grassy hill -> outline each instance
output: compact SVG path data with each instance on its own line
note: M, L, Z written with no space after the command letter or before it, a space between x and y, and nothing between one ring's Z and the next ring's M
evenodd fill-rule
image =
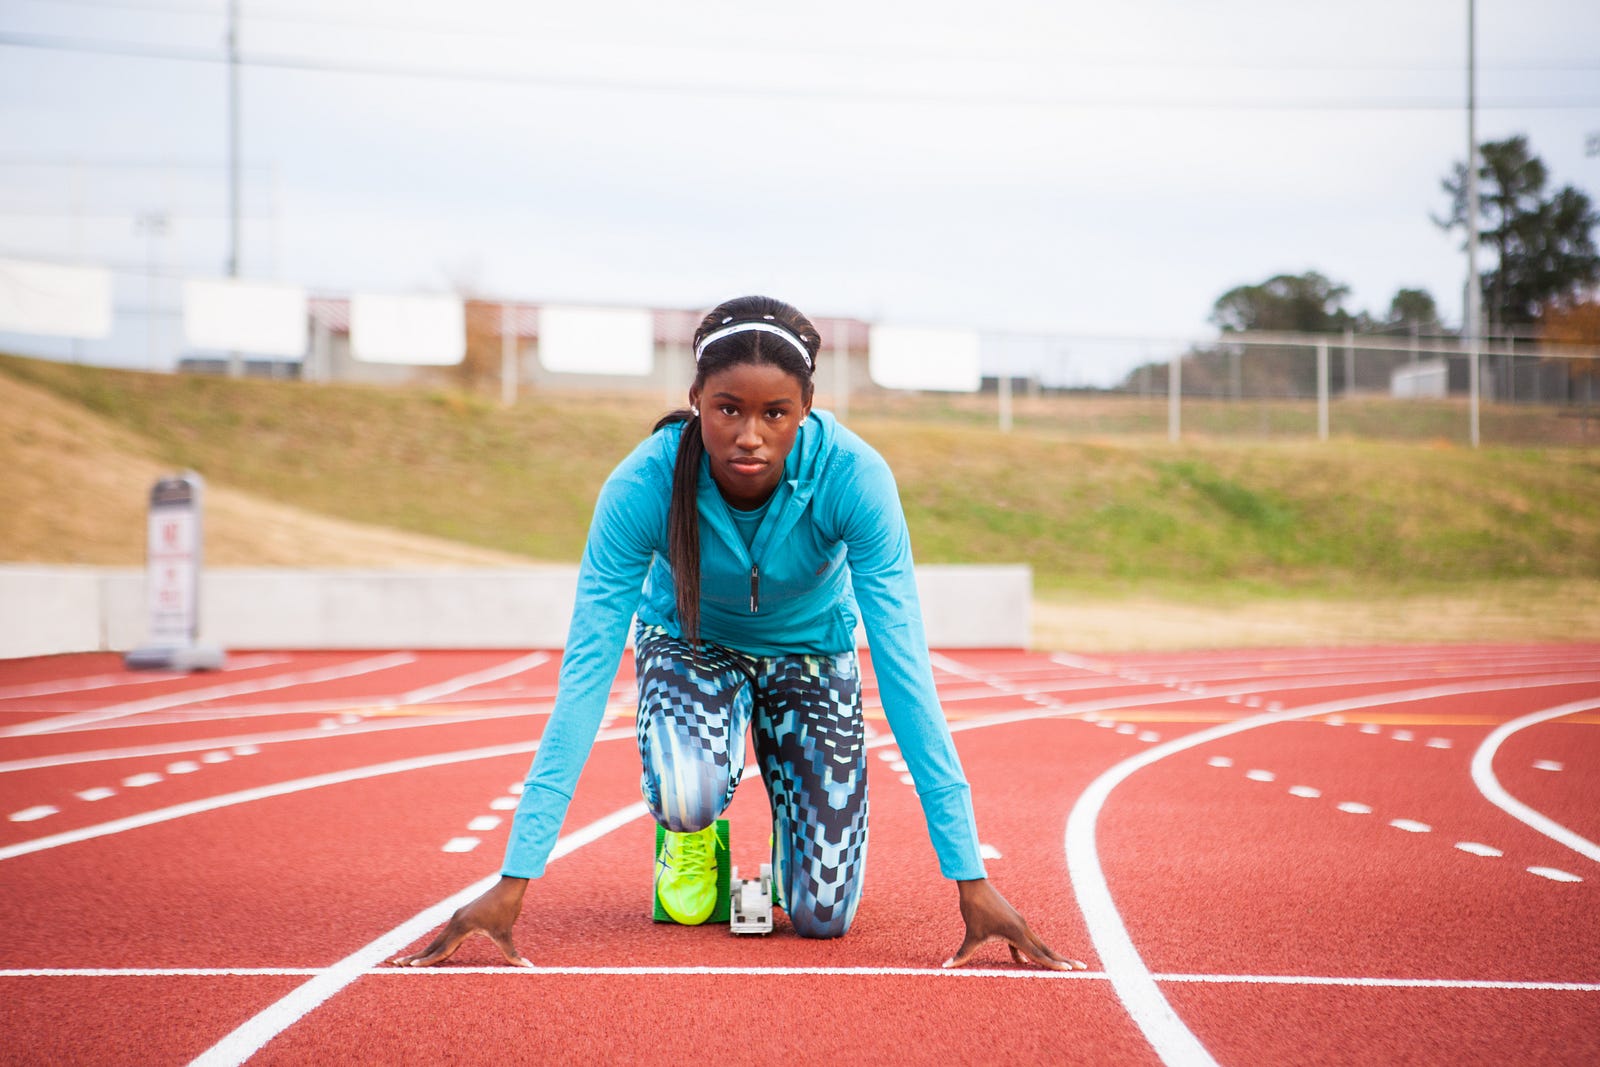
M931 562L1024 561L1033 566L1042 609L1035 626L1082 648L1098 628L1117 646L1218 641L1224 621L1260 642L1421 638L1600 637L1600 452L1583 446L1457 447L1437 438L1439 411L1378 400L1346 402L1335 425L1420 420L1412 440L1196 437L1174 446L1154 432L1106 433L1134 409L1124 402L1079 399L1022 408L1015 432L1002 435L969 405L933 400L855 406L848 423L883 452L896 471L920 560ZM598 483L665 407L664 399L540 393L509 409L470 393L144 374L0 357L1 458L14 506L0 522L0 560L136 564L142 557L142 499L153 475L193 467L209 481L208 559L215 564L473 564L577 559ZM1519 410L1517 420L1541 419L1570 439L1573 421ZM1531 421L1515 439L1539 441Z

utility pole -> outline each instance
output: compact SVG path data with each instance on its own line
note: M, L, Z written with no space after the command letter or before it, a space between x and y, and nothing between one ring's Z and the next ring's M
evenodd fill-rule
M238 30L238 0L229 0L227 30L229 117L229 237L228 274L231 279L237 279L240 272L240 152ZM243 369L239 352L235 351L229 355L229 375L235 377L241 377Z
M1467 283L1464 331L1467 335L1469 363L1470 442L1474 449L1480 444L1479 406L1480 402L1480 377L1479 358L1481 310L1481 293L1477 261L1479 214L1478 175L1478 152L1475 128L1475 0L1467 0L1468 28L1467 56L1468 148L1466 171L1467 195Z

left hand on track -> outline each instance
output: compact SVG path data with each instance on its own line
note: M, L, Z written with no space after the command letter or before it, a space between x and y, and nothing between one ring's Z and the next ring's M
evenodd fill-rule
M981 945L993 938L1001 938L1008 943L1012 957L1019 965L1026 959L1042 967L1057 970L1086 970L1086 963L1059 955L1035 935L1024 919L986 879L958 881L961 913L966 926L966 935L957 953L942 965L947 968L965 965Z

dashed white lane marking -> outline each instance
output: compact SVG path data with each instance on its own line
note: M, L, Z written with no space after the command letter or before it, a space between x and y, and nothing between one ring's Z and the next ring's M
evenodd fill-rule
M242 757L258 754L261 750L256 744L243 744L235 746L232 750L232 755Z
M1364 734L1373 735L1381 734L1382 730L1381 726L1375 723L1367 723L1360 726L1360 732Z
M519 805L518 798L511 796L495 797L490 803L490 809L500 811L515 811Z
M520 796L524 791L524 783L518 782L507 787L507 793L516 796Z
M476 898L500 879L498 871L433 906L326 969L250 1019L194 1060L190 1067L237 1067L262 1048L268 1041L377 965L448 919L457 908ZM635 803L556 841L548 860L553 861L648 813L644 803ZM630 728L625 731L630 736L636 732Z
M664 976L687 975L772 976L898 976L937 979L997 979L1027 981L1064 981L1107 980L1105 972L967 968L804 966L536 966L453 966L428 968L376 966L357 976L446 980L453 976L501 976L510 980L538 976ZM1156 974L1152 977L1160 983L1227 984L1464 990L1516 990L1600 993L1600 983L1544 981L1284 975ZM116 968L2 969L0 978L168 978L257 976L314 978L327 973L323 969L283 967L232 968Z
M491 815L475 816L468 824L467 829L474 832L486 832L494 830L500 826L502 819Z
M106 799L117 794L115 790L107 787L93 787L77 792L76 796L80 799L89 802L93 802Z
M196 703L326 681L336 680L378 671L413 662L416 657L408 653L392 653L319 669L291 672L264 678L188 690L177 693L19 724L0 730L0 736L22 736L56 732L72 727L95 725L114 719Z
M1208 761L1208 765L1217 768L1230 768L1233 764L1233 760L1225 756L1212 756Z
M1562 771L1564 766L1562 762L1545 759L1535 760L1532 766L1535 769L1546 771Z
M999 849L992 845L985 843L980 843L980 856L984 859L999 859L1003 858Z
M908 764L903 760L896 760L890 764L890 769L895 772L900 773L908 772Z
M1573 883L1584 881L1580 876L1555 868L1537 866L1526 868L1529 873L1555 881Z
M1245 777L1253 781L1268 783L1275 781L1276 776L1273 772L1262 769L1252 769L1245 772Z
M200 758L200 762L204 764L218 764L230 761L233 757L229 752L215 750L204 753Z
M44 850L223 808L338 784L464 762L528 753L538 748L535 740L417 757L291 780L180 804L70 831L0 847L0 861ZM599 732L595 742L636 737L635 728L629 726Z
M1437 749L1449 749L1453 746L1451 740L1446 738L1437 737L1429 739L1426 743L1426 747Z
M1338 810L1348 813L1355 814L1370 814L1373 809L1368 805L1357 802L1346 801L1342 802L1337 805Z
M1431 833L1432 827L1428 824L1413 820L1400 818L1389 821L1389 825L1407 832L1418 833Z
M163 775L152 772L146 772L131 776L122 780L122 785L129 788L141 788L156 784L164 780Z
M1303 798L1314 799L1321 797L1321 791L1313 787L1298 785L1289 787L1288 792L1292 795Z
M894 762L900 760L900 753L895 749L890 749L881 750L877 755L880 760L887 762Z
M50 805L38 805L12 813L8 818L12 822L30 822L39 820L58 813L59 809Z
M1155 743L1161 741L1161 735L1157 732L1149 730L1139 731L1137 736L1137 740L1147 743Z
M194 773L201 769L200 763L193 761L177 761L167 766L166 770L168 774L180 775Z
M1472 759L1471 772L1474 782L1486 798L1518 820L1594 862L1600 863L1600 845L1583 837L1511 796L1498 781L1493 770L1493 759L1501 744L1508 738L1521 730L1554 719L1600 707L1600 699L1587 699L1557 706L1527 715L1503 724L1495 729L1478 748Z
M1476 842L1458 842L1453 846L1457 849L1477 856L1495 858L1504 856L1503 851L1488 845Z
M899 775L899 781L903 784L910 785L914 785L914 777L908 773Z
M1214 1059L1169 1004L1136 948L1116 906L1098 854L1097 820L1111 792L1135 772L1168 757L1229 736L1270 725L1363 708L1485 692L1500 692L1565 684L1575 680L1572 674L1452 683L1374 694L1306 706L1286 712L1272 712L1202 729L1143 751L1116 764L1091 781L1070 810L1064 840L1070 880L1092 940L1104 964L1113 989L1158 1056L1168 1065L1215 1065Z
M480 839L472 837L455 837L446 842L442 847L441 851L448 853L465 853L473 851L481 843Z
M1415 739L1412 731L1408 730L1397 729L1392 732L1391 736L1393 740L1401 742L1409 742Z

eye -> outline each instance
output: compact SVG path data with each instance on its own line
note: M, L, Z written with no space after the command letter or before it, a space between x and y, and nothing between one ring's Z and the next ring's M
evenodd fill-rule
M767 415L768 419L772 421L780 421L788 415L788 409L776 408L768 410Z
M738 409L734 405L724 404L718 407L719 413L727 417L736 417L738 413Z

